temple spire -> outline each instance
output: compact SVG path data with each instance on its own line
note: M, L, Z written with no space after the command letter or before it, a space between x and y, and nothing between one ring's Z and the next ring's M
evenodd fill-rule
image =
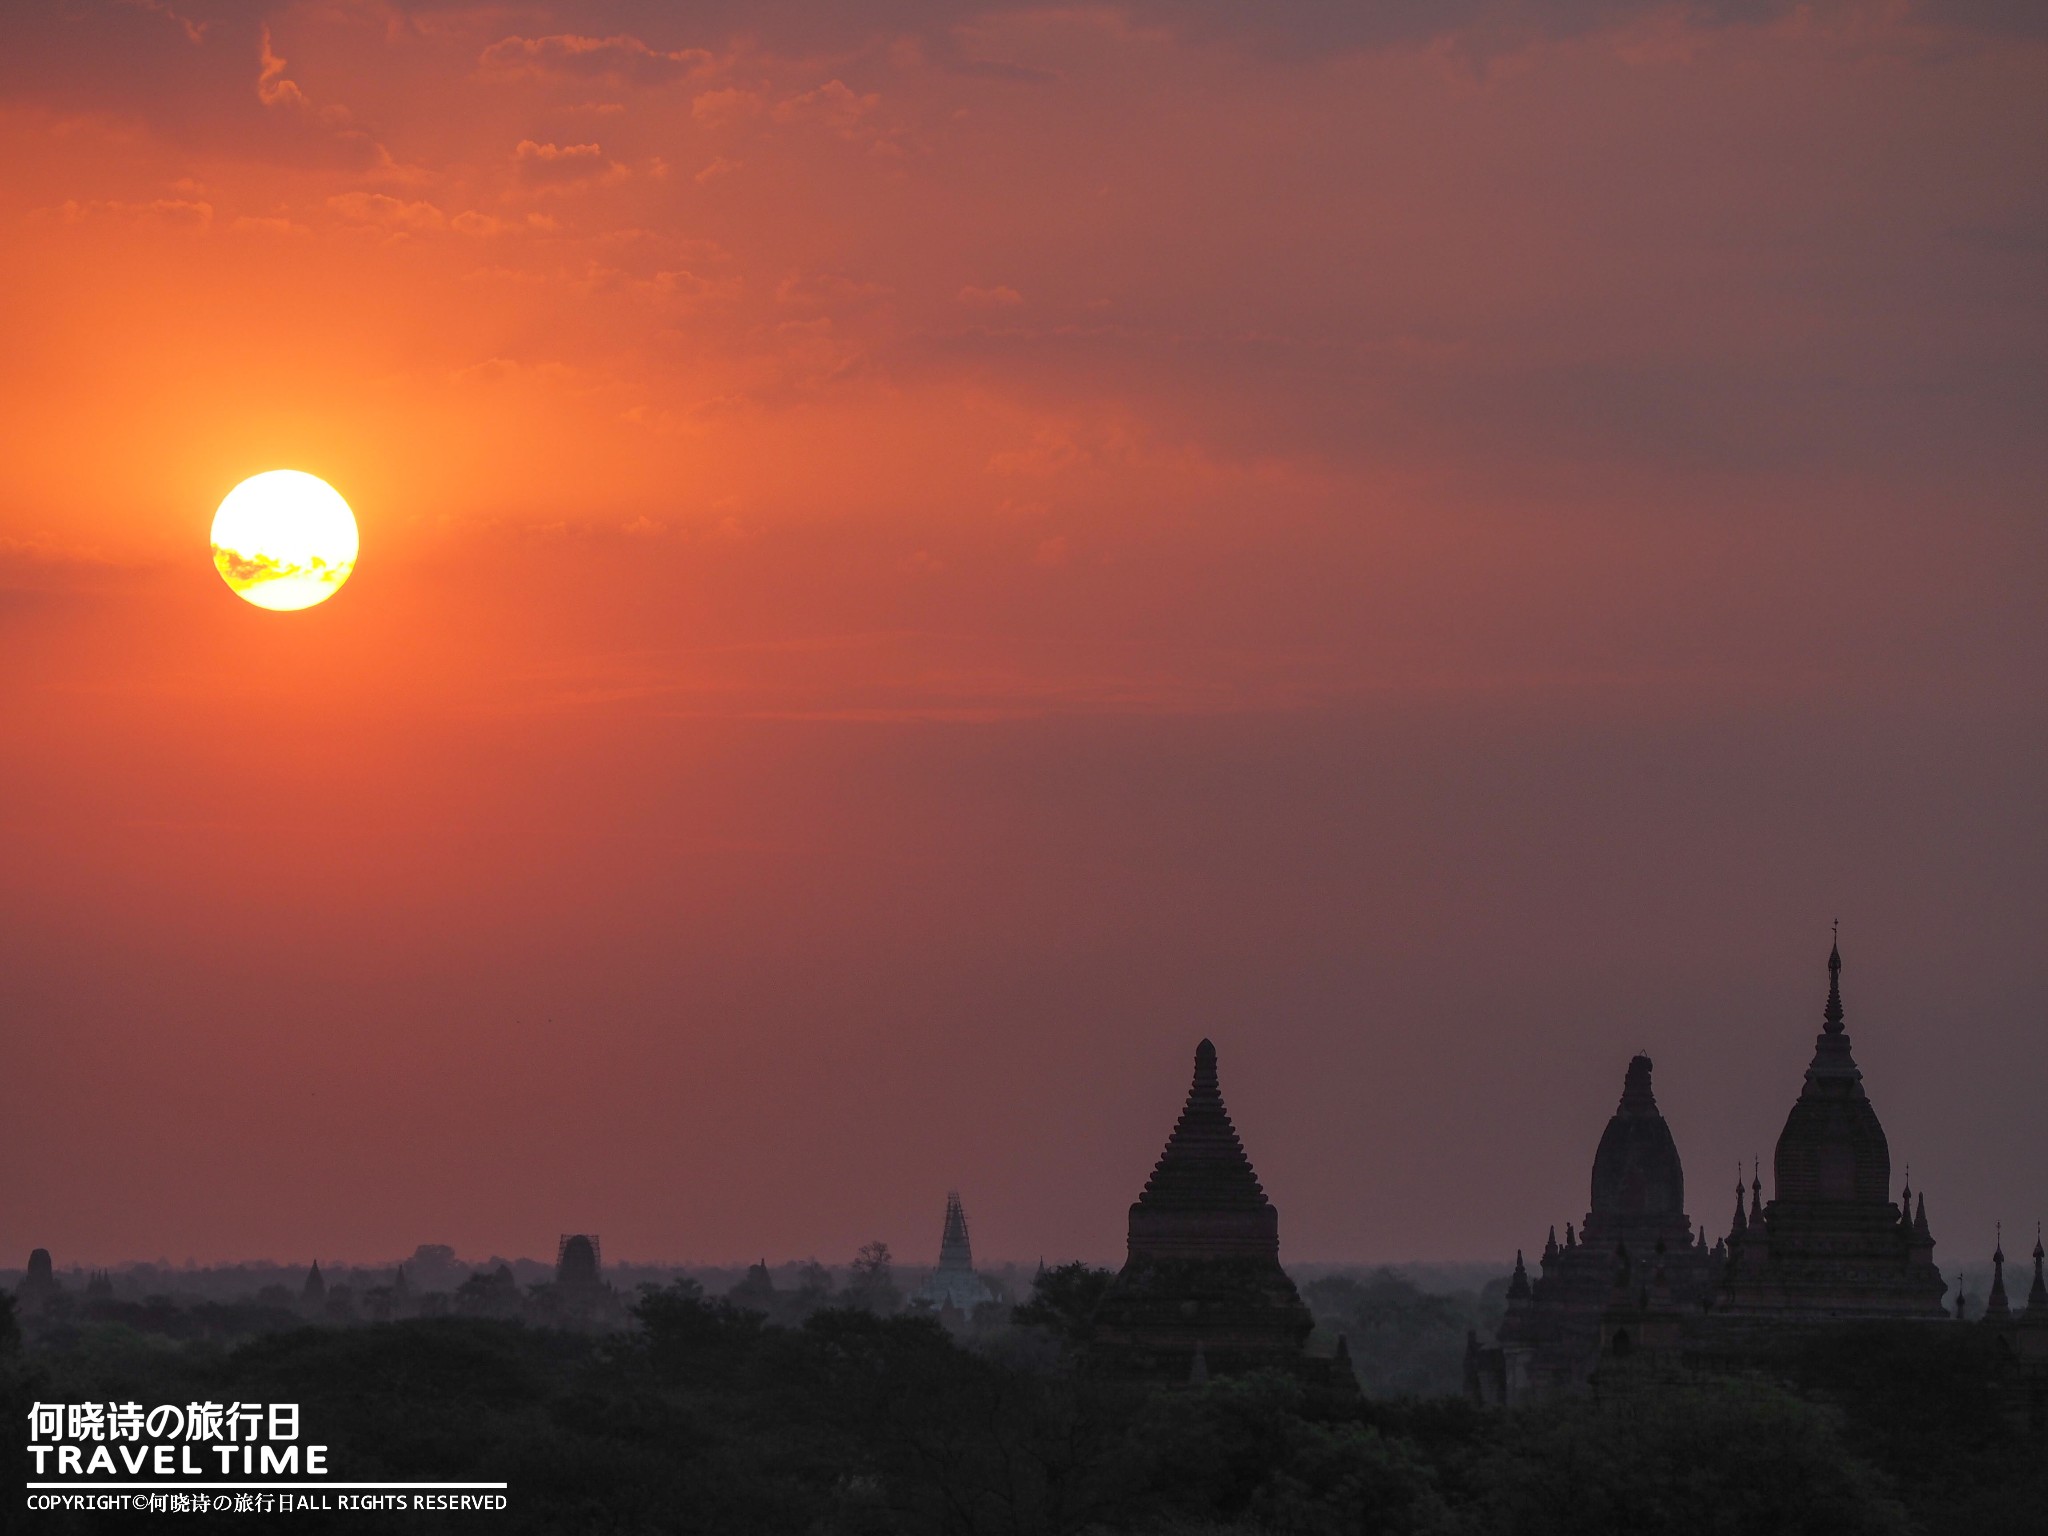
M2048 1280L2044 1280L2044 1257L2048 1257L2044 1250L2039 1222L2037 1225L2037 1240L2033 1250L2034 1274L2026 1311L2029 1322L2048 1321Z
M1522 1251L1518 1250L1516 1263L1507 1293L1507 1300L1512 1301L1525 1300L1529 1298L1531 1291L1530 1281L1527 1275Z
M2003 1279L2002 1222L1995 1227L1996 1236L1993 1259L1994 1273L1991 1290L1984 1314L1986 1320L2004 1320L2010 1317L2010 1308Z
M1151 1208L1201 1210L1262 1210L1269 1204L1229 1117L1220 1092L1216 1050L1206 1038L1197 1046L1192 1083L1184 1107L1138 1203Z
M943 1270L971 1272L973 1268L968 1226L961 1198L957 1191L949 1191L947 1196L938 1268Z
M1829 993L1824 1012L1824 1033L1831 1035L1841 1035L1844 1029L1844 1011L1840 994L1839 979L1842 966L1838 940L1839 920L1835 924L1835 936L1828 963L1830 979Z

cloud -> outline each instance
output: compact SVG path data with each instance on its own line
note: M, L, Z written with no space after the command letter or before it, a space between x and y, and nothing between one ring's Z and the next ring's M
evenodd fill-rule
M0 5L0 101L32 103L146 125L152 133L179 145L194 146L238 159L301 165L367 167L379 161L379 145L342 107L313 105L288 77L257 6L224 3L140 4L125 0L68 0L62 4L29 3Z
M989 286L965 285L956 294L956 302L970 307L983 308L1006 308L1020 306L1025 301L1017 289L1004 285Z
M709 304L729 302L743 292L744 280L737 277L710 280L686 269L668 269L655 272L649 277L631 284L635 289L651 296L673 309L686 313Z
M549 77L585 80L599 79L618 84L659 86L705 71L715 63L711 54L703 49L657 50L631 35L592 37L570 34L557 34L531 38L511 35L485 49L479 62L487 74L506 79Z
M832 273L793 274L779 283L774 293L779 304L807 311L835 311L863 307L887 296L890 291L887 285Z
M781 101L774 108L772 116L778 123L816 123L850 139L859 135L864 120L881 104L879 93L858 94L836 78L813 90Z
M727 88L698 94L692 101L692 118L706 128L722 128L759 115L764 107L763 98L755 92L737 88Z
M288 62L274 52L270 30L266 26L262 31L259 75L257 87L258 98L267 106L310 110L312 105L309 99L295 82L283 75Z
M546 214L529 213L522 219L506 219L474 210L466 210L449 220L449 227L460 233L477 237L493 237L513 233L553 234L561 229L560 221Z
M428 202L403 200L386 194L356 191L329 197L328 206L349 220L404 232L425 232L444 228L448 221L441 209Z
M159 198L144 201L99 200L84 201L66 200L60 211L66 223L79 223L91 218L105 218L194 230L203 230L210 227L214 214L214 207L206 201L176 198Z
M599 181L615 181L630 174L624 166L607 160L600 145L595 143L560 145L527 139L519 141L512 158L521 181L531 187L557 189Z

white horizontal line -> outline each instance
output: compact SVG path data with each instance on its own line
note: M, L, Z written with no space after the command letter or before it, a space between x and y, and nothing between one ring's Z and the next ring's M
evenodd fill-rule
M276 1490L507 1490L507 1482L296 1482L188 1481L165 1482L80 1482L32 1481L25 1484L26 1490L99 1491L225 1489Z

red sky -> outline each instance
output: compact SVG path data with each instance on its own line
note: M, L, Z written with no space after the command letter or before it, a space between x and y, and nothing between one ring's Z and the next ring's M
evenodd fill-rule
M1590 1157L1631 1051L1650 1051L1702 1221L1724 1229L1735 1159L1769 1153L1818 1028L1829 920L1842 918L1849 1023L1873 1098L1952 1267L2048 1211L2047 805L2048 27L2027 3L1296 3L1097 6L244 3L84 0L0 18L0 1027L0 1259L395 1257L423 1241L545 1255L561 1231L594 1230L622 1258L845 1257L872 1236L929 1260L947 1187L963 1190L983 1257L1111 1257L1205 1033L1293 1259L1498 1257L1583 1214ZM240 603L210 570L208 520L230 486L275 466L320 473L357 509L362 561L330 604L280 615Z

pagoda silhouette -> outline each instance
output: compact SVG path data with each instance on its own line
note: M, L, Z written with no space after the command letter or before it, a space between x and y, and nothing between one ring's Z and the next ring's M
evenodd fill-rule
M1924 1200L1908 1187L1893 1201L1889 1144L1852 1055L1840 985L1842 962L1837 941L1828 958L1829 988L1813 1056L1772 1158L1776 1197L1766 1202L1759 1167L1745 1186L1738 1171L1731 1231L1710 1248L1684 1211L1683 1176L1676 1145L1651 1093L1649 1058L1632 1059L1620 1105L1602 1137L1594 1162L1591 1209L1577 1235L1568 1223L1562 1245L1552 1230L1533 1281L1518 1253L1496 1346L1468 1345L1467 1391L1482 1401L1516 1405L1591 1383L1675 1377L1708 1361L1736 1365L1787 1335L1849 1321L1941 1321L1949 1316Z
M947 1195L938 1266L913 1296L913 1303L927 1307L948 1321L952 1317L971 1318L976 1308L998 1300L996 1290L974 1270L967 1218L959 1191L949 1191Z
M1266 1195L1233 1126L1220 1092L1215 1047L1205 1038L1196 1049L1192 1083L1183 1109L1143 1191L1129 1209L1127 1259L1093 1316L1089 1355L1096 1367L1111 1374L1195 1384L1213 1375L1273 1369L1355 1389L1346 1357L1340 1374L1336 1362L1304 1354L1314 1320L1279 1262L1278 1212Z
M1924 1191L1916 1203L1909 1187L1894 1205L1888 1141L1853 1060L1840 989L1841 959L1837 942L1829 955L1829 992L1812 1063L1776 1146L1774 1160L1775 1199L1760 1207L1754 1180L1750 1215L1739 1215L1729 1241L1729 1262L1713 1306L1719 1314L1771 1318L1943 1318L1946 1285L1933 1261L1934 1240L1927 1222Z

